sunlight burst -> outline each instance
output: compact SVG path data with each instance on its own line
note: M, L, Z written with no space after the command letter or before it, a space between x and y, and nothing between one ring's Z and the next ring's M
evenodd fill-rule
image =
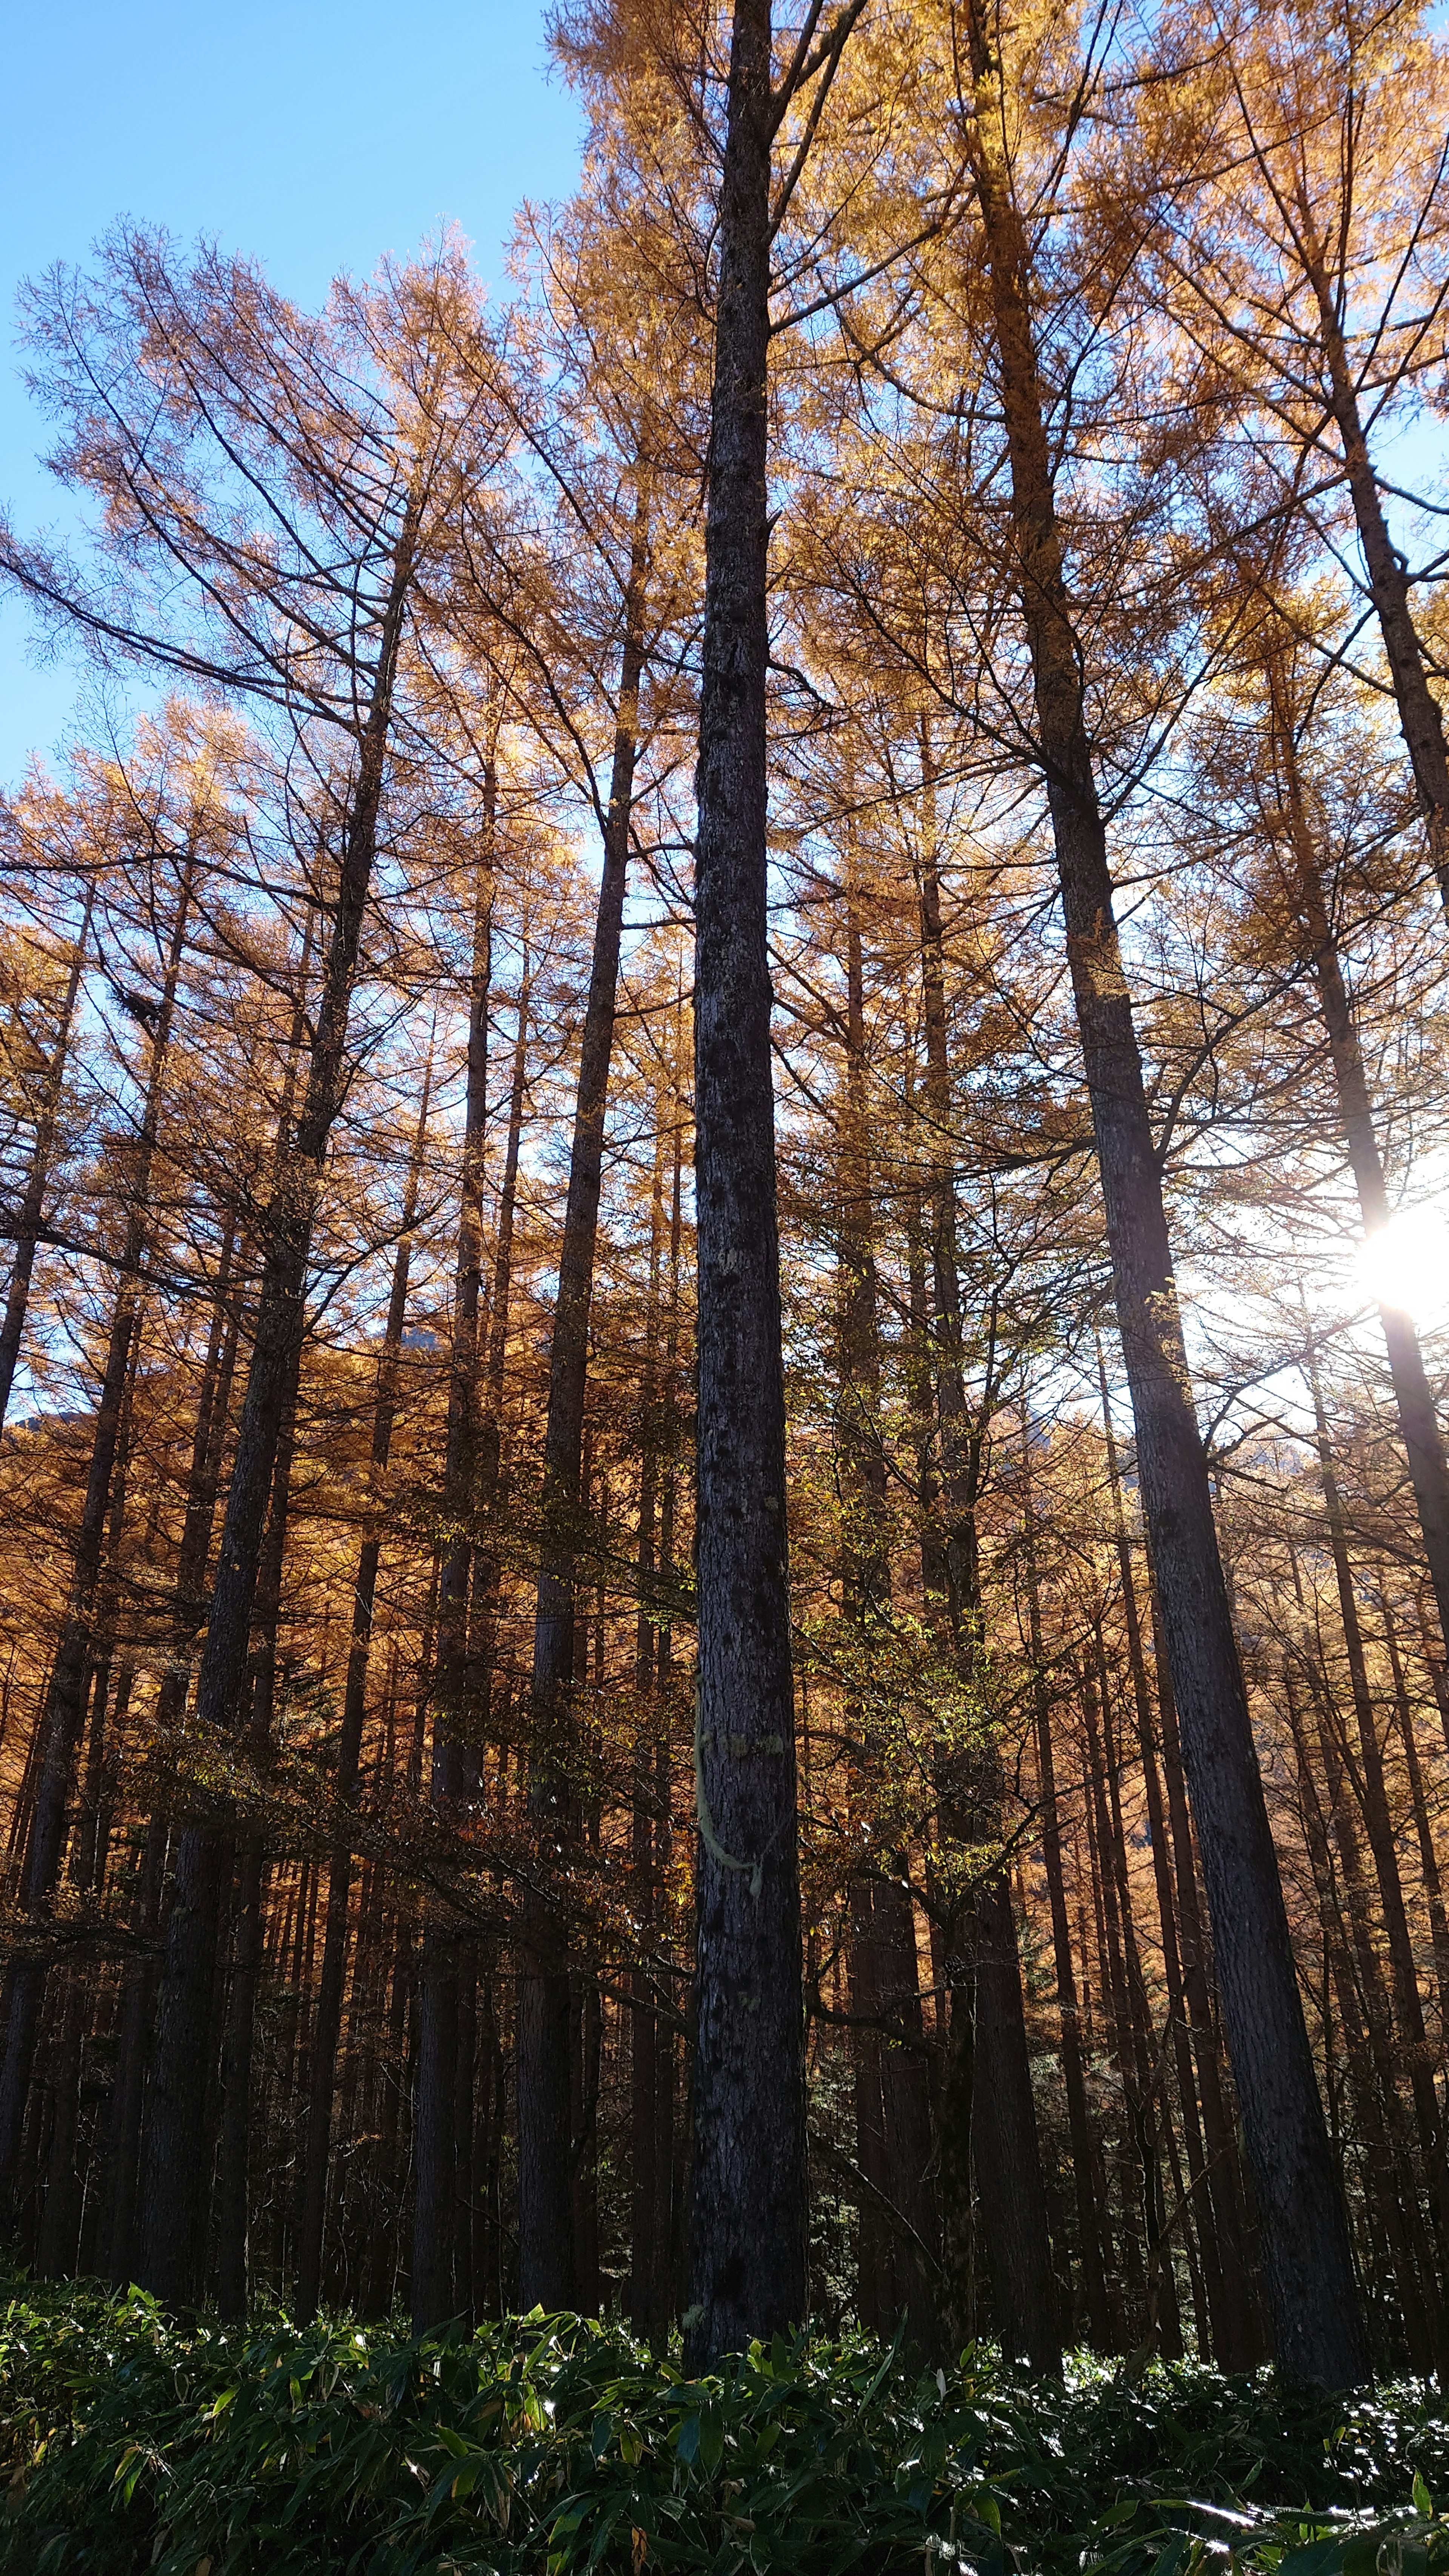
M1400 1309L1420 1323L1433 1324L1449 1318L1449 1227L1435 1210L1421 1207L1402 1210L1359 1248L1358 1263L1365 1287L1380 1303Z

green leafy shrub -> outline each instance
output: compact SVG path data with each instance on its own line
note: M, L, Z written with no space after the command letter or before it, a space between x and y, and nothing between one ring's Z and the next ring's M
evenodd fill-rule
M1191 2576L1240 2568L1271 2576L1449 2576L1449 2540L1430 2503L1449 2483L1449 2429L1423 2389L1405 2388L1339 2406L1188 2366L1150 2369L1136 2385L1084 2364L1057 2387L1025 2384L973 2353L958 2372L917 2378L866 2340L761 2347L694 2381L612 2329L544 2317L420 2343L341 2320L300 2332L280 2319L247 2334L176 2325L143 2296L21 2287L0 2316L0 2442L9 2489L0 2554L11 2576L428 2576L616 2576L893 2571Z

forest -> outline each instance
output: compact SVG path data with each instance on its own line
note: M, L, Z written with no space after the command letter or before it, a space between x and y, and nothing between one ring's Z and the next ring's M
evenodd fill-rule
M744 2425L820 2339L936 2382L989 2350L1025 2426L1082 2387L1209 2389L1272 2364L1283 2405L1364 2405L1370 2381L1440 2386L1449 2363L1449 1231L1449 778L1442 423L1449 408L1449 53L1415 0L791 0L559 0L549 42L587 120L575 196L521 208L502 294L449 231L302 311L248 258L128 223L25 289L22 354L71 536L0 521L0 574L44 645L92 672L87 720L0 805L0 1951L0 2232L13 2285L0 2382L18 2389L26 2336L225 2355L284 2319L324 2400L355 2349L491 2353L519 2425L604 2424L719 2372ZM789 2535L668 2548L640 2503L586 2564L790 2565ZM584 2567L556 2537L538 2555L297 2557L298 2566ZM546 2405L508 2337L561 2317ZM263 2566L184 2529L164 2567ZM44 2403L5 2423L22 2495ZM683 2478L715 2418L659 2434Z

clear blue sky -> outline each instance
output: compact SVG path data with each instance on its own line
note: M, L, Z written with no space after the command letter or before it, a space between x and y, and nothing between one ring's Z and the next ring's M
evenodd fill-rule
M573 101L547 70L539 0L348 0L249 0L226 9L198 0L32 0L9 11L0 131L0 495L22 530L56 521L65 498L36 464L46 433L19 380L14 332L17 285L59 259L75 263L118 214L160 224L185 238L203 231L259 259L285 292L318 303L338 270L367 273L384 252L408 253L445 217L461 224L483 277L503 284L502 251L518 200L566 195L576 170L580 125ZM73 718L78 669L35 666L26 651L27 620L14 599L0 603L0 784L15 784L33 745L49 757Z

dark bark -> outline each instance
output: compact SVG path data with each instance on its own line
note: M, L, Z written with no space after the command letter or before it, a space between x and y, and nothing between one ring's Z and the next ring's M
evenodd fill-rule
M1278 2363L1292 2378L1341 2388L1359 2383L1369 2369L1342 2191L1318 2092L1213 1518L1206 1459L1191 1397L1157 1157L1114 915L1113 889L1087 734L1083 656L1069 605L1032 319L1026 243L1011 193L1002 85L984 10L964 0L977 117L969 129L989 274L1012 488L1014 571L1031 660L1039 744L1055 843L1073 990L1091 1104L1123 1348L1136 1425L1139 1478L1209 1899L1219 1982L1253 2182Z
M727 132L721 185L697 796L695 1041L698 1336L697 2033L694 2082L689 2366L693 2368L806 2318L807 2189L801 1935L787 1551L783 1384L766 912L767 438L772 98L770 0L736 0L731 38Z

